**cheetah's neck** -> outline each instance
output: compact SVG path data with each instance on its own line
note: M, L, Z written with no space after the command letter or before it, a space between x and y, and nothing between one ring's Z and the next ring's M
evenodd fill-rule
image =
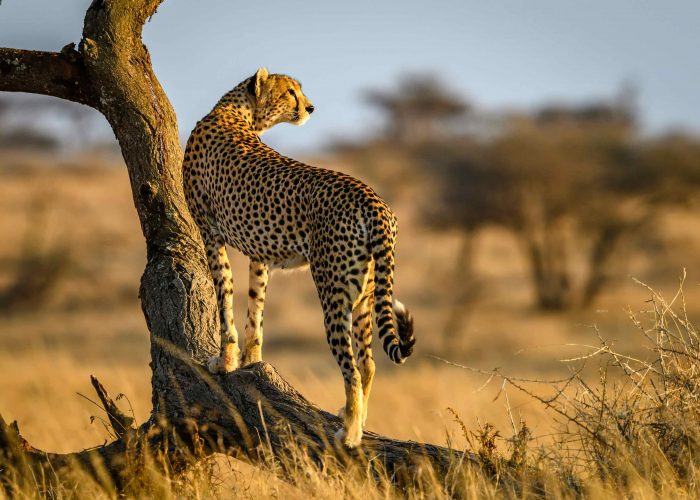
M243 133L250 132L259 135L264 131L256 122L253 106L247 88L247 80L246 80L224 95L215 106L214 110L226 113L234 119L237 125L238 130Z

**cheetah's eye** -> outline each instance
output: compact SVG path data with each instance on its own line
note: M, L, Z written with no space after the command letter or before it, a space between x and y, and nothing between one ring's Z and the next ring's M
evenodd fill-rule
M288 91L290 95L293 95L291 96L296 97L296 94L294 89L290 88Z

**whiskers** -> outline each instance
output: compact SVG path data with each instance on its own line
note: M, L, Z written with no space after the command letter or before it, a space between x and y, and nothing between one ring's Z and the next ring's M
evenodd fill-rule
M308 114L301 116L297 113L295 113L292 118L292 123L293 123L298 126L302 125L308 120L310 115Z

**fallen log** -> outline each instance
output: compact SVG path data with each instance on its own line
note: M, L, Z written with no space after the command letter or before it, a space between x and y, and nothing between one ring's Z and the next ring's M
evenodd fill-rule
M138 429L124 423L129 419L118 410L94 376L93 383L104 405L119 439L99 447L70 454L47 453L32 446L20 434L16 421L8 425L0 416L0 448L13 466L39 468L48 471L60 478L67 477L77 465L96 478L108 477L111 483L119 489L129 482L134 471L134 463L144 463L145 457L166 453L169 473L183 473L196 462L214 453L223 453L261 466L274 458L275 470L291 480L298 469L300 457L306 457L321 468L331 461L341 467L370 465L375 473L384 475L397 484L409 483L423 470L430 469L435 476L445 478L453 468L479 463L475 457L458 451L430 444L397 440L366 431L361 446L350 451L334 439L334 434L342 425L341 419L311 403L281 377L273 366L265 362L260 362L222 376L211 376L203 366L182 359L178 378L172 378L173 390L181 404L164 406L168 411L151 418Z

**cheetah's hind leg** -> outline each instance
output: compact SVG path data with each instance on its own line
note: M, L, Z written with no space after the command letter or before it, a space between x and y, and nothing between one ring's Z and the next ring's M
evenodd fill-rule
M358 300L353 309L353 334L356 359L361 376L363 401L362 408L362 421L363 427L366 423L369 399L370 394L375 371L375 363L373 357L371 345L372 339L372 309L374 301L374 290L373 275L372 271L368 272L364 269L365 279L365 285L361 296Z
M347 447L352 448L359 446L363 433L363 393L361 377L353 353L352 344L352 314L351 305L346 299L344 292L332 295L330 300L323 300L326 329L331 350L341 370L345 387L346 403L339 413L343 421L343 427L336 432L335 437Z

